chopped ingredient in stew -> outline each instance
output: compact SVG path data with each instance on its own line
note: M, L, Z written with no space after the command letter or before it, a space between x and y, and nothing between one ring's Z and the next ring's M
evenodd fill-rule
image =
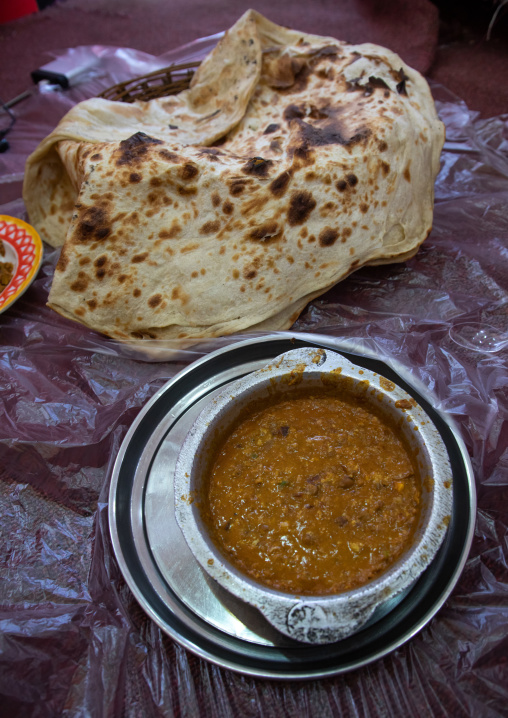
M0 293L5 289L10 282L12 278L13 272L13 264L10 262L0 262ZM1 240L0 241L0 257L5 256L5 249Z
M347 591L363 585L388 569L411 543L419 514L420 482L415 461L398 431L370 406L347 396L323 395L301 396L279 402L246 418L226 439L213 463L208 491L210 514L205 517L214 541L232 564L258 582L276 590L305 595L327 595Z

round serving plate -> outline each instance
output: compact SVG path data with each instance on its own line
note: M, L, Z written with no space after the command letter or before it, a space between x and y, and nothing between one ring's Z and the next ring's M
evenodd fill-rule
M167 634L194 653L221 666L257 677L285 679L308 679L333 675L365 665L385 655L409 640L435 615L455 586L467 558L473 535L476 509L473 473L466 449L456 429L432 405L432 398L412 380L404 368L387 364L356 349L354 344L322 336L285 333L241 341L209 354L192 364L166 384L145 406L128 432L116 461L111 482L109 508L110 529L115 553L126 581L142 608ZM453 470L453 512L447 535L434 561L414 585L382 608L364 629L351 637L333 644L314 646L298 643L282 636L253 608L232 596L206 575L192 555L176 522L173 499L173 477L176 458L189 428L205 404L229 383L261 367L288 350L305 346L328 348L340 353L355 364L379 373L401 386L419 402L437 427L447 448Z
M0 215L0 235L5 251L5 256L0 257L0 261L9 262L13 265L13 273L9 283L0 293L0 313L4 311L25 292L35 277L42 261L43 251L42 241L34 228L22 220L5 215Z

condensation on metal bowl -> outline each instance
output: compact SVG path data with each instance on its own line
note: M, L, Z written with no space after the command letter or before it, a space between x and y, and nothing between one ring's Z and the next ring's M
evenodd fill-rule
M207 573L233 595L256 607L275 628L290 638L310 644L332 643L356 633L378 616L385 613L431 563L445 536L452 509L452 472L446 448L437 429L422 408L400 387L378 374L354 365L341 355L325 349L301 348L280 355L263 368L232 383L201 412L187 435L178 457L175 474L175 514L186 541L198 562ZM409 444L417 454L422 481L421 511L419 523L412 545L391 568L376 579L354 590L327 596L296 596L267 588L244 575L225 559L210 537L200 514L200 507L211 456L218 437L227 435L249 403L268 400L276 394L290 395L297 388L317 389L339 377L347 381L350 389L371 397L387 416L404 418L400 425Z

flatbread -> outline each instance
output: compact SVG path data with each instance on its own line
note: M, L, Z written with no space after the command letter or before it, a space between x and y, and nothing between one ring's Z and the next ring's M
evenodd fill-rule
M371 44L355 45L281 28L253 11L246 12L201 65L189 89L178 96L127 105L94 98L75 107L28 160L24 194L31 221L45 240L56 246L64 244L48 302L58 312L119 340L192 339L249 330L288 329L308 302L362 265L405 260L413 255L432 229L433 188L445 135L426 81L391 51Z

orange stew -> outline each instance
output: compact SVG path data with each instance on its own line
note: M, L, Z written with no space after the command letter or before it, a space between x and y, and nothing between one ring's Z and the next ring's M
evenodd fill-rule
M308 595L329 595L359 587L384 572L411 543L419 514L420 483L415 460L397 429L368 405L351 397L315 394L284 400L247 416L227 438L215 458L209 478L208 495L209 516L205 517L214 541L233 565L259 583L280 591Z
M4 292L3 291L11 281L13 272L13 264L10 262L6 262L0 261L0 293ZM0 238L0 257L5 257L5 249L2 241Z

